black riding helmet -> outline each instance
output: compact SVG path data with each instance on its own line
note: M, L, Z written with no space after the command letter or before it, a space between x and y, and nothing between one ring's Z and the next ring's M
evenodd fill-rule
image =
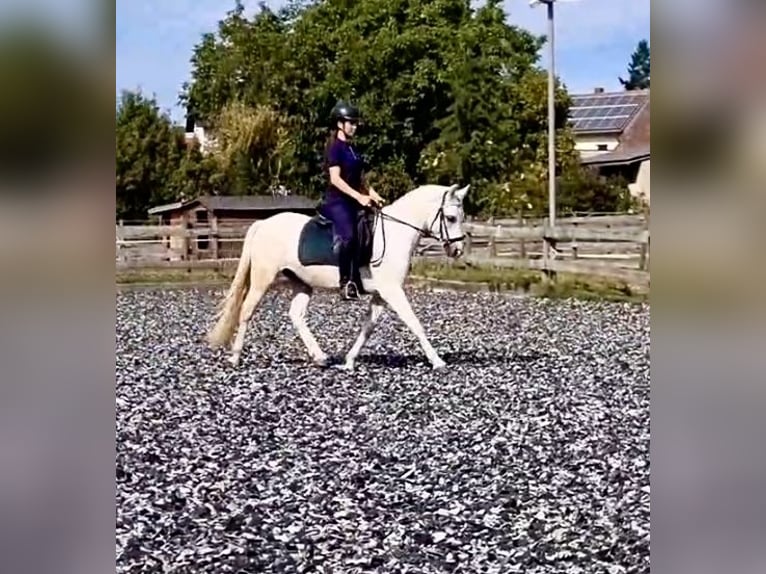
M331 114L331 120L334 124L338 121L343 121L360 122L361 116L359 109L353 105L343 101L339 101L333 108Z

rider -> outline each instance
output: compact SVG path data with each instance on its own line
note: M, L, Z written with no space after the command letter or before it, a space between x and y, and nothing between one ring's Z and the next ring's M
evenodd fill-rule
M333 128L326 147L324 161L329 180L324 200L319 209L320 213L334 223L335 233L339 241L339 264L341 297L346 300L358 299L362 286L358 274L357 256L358 252L357 239L357 223L360 210L374 203L382 204L383 200L365 181L363 161L350 144L360 122L360 113L356 107L346 102L341 101L336 104L331 113ZM355 277L360 284L356 285Z

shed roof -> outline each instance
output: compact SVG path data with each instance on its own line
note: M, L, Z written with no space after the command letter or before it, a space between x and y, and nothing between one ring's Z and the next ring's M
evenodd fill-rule
M309 209L316 207L316 201L304 196L296 195L281 196L263 195L257 196L203 196L183 202L177 202L153 207L147 211L151 215L187 209L200 205L210 211L243 211Z
M599 165L603 166L612 165L627 165L638 161L642 161L650 158L650 149L648 145L641 145L639 146L618 146L615 150L583 158L580 162L585 165Z
M184 206L184 202L180 201L179 202L175 202L156 206L149 209L147 213L152 214L164 213L169 211L173 211L181 208Z

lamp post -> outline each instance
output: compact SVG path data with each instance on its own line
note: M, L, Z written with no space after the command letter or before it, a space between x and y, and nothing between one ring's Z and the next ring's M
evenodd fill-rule
M548 80L548 151L549 223L551 227L555 227L556 213L556 170L555 141L555 47L554 36L555 32L554 19L554 5L557 0L529 0L530 6L534 7L538 4L547 4L547 12L549 53Z

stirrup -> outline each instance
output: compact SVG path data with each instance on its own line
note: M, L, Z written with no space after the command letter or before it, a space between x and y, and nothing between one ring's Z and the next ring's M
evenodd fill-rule
M356 284L352 281L348 281L341 288L341 295L342 299L347 300L357 300L360 298Z
M360 296L368 294L364 287L364 286L363 282L360 276L357 281L352 281L356 290L357 294Z

